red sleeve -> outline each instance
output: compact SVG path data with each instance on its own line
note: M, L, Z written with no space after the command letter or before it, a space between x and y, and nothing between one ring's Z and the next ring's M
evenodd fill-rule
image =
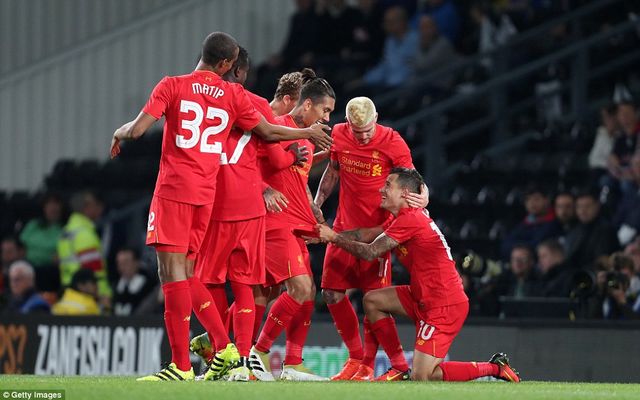
M418 228L414 222L415 215L409 214L403 214L394 219L384 230L384 234L391 238L399 243L403 243L407 241L412 238L415 234Z
M279 143L265 143L264 150L265 156L269 159L269 163L276 169L280 170L288 167L292 165L295 161L295 155L291 152L284 149L282 147Z
M395 139L392 148L394 149L393 160L393 167L403 167L412 169L416 169L415 168L412 161L411 152L406 143L402 137L398 132L394 131L394 137Z
M254 95L255 100L254 105L257 111L264 116L267 121L272 124L276 124L275 117L272 110L270 105L267 100L261 97Z
M263 116L258 112L244 89L239 85L237 85L234 98L236 103L235 106L236 115L235 126L245 131L250 131L257 126Z
M157 119L161 118L169 107L172 99L171 92L171 81L169 76L165 76L154 88L147 102L141 111L152 116Z

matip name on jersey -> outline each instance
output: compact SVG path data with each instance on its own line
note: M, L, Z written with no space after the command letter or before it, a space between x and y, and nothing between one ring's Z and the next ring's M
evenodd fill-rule
M164 334L162 328L149 327L69 326L45 325L39 325L37 330L40 340L35 369L35 375L64 375L145 374L159 369L161 365L161 347Z
M192 89L194 94L205 94L213 97L217 99L224 96L225 92L221 89L216 86L203 84L199 83L192 83Z

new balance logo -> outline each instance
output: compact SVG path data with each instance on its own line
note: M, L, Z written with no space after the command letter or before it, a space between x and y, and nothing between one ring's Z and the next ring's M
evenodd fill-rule
M244 309L240 309L240 310L236 312L239 313L251 313L254 311L250 309L246 309L246 308Z
M189 322L191 317L190 315L188 316L187 316L182 320L185 322Z
M200 307L199 311L202 311L210 306L211 302L209 301L206 302L200 305Z

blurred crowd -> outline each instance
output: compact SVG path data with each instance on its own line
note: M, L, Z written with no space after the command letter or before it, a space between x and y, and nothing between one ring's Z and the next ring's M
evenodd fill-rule
M543 189L544 185L532 184L526 190L524 200L525 218L502 237L500 249L501 260L487 260L473 253L462 255L458 263L476 315L497 315L511 312L504 304L517 299L544 298L553 300L570 299L573 303L570 307L571 315L577 318L640 319L640 147L637 142L640 134L640 119L636 105L628 98L606 106L601 109L601 119L589 157L590 177L580 192L563 192L552 194Z
M549 182L531 182L523 198L524 219L500 237L500 255L491 259L473 252L461 253L456 260L471 302L471 316L520 316L525 301L529 301L531 315L559 314L576 318L613 319L637 319L640 315L640 151L638 143L640 115L631 95L622 95L600 110L601 121L588 160L591 174L582 191L548 192ZM434 70L443 70L476 53L490 51L519 33L584 4L587 0L356 0L295 0L296 9L289 22L289 31L280 51L260 66L248 86L257 93L271 99L278 79L284 73L310 66L331 83L342 103L356 94L374 96L401 86L408 88ZM121 246L101 224L106 206L98 192L81 191L68 198L52 193L43 196L41 216L16 226L12 235L2 238L0 253L0 313L50 313L60 315L139 315L162 312L163 301L154 265L144 262L139 248ZM549 32L549 41L518 47L509 56L531 60L549 48L560 48L574 33L561 23ZM451 89L455 78L444 74L420 94L416 107L424 106L424 93L437 94ZM587 29L603 30L611 16L602 15ZM395 103L407 112L412 95L410 91ZM610 46L594 59L611 56ZM384 110L384 118L395 118L393 110ZM491 69L492 58L485 59L485 72ZM396 268L398 280L402 281L402 271ZM536 82L549 78L536 76ZM314 265L322 265L316 257Z

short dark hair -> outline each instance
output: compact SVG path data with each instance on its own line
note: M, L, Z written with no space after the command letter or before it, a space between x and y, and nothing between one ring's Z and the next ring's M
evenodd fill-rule
M545 240L538 244L538 248L542 247L546 247L547 248L552 252L558 254L564 254L564 249L560 242L556 239L553 238Z
M93 271L85 268L80 268L73 276L71 282L71 289L77 290L80 284L86 283L88 282L97 283L97 280Z
M579 200L581 198L585 198L587 197L599 203L599 193L596 192L595 189L587 188L579 191L577 195L575 197L576 200Z
M314 71L310 69L304 69L302 72L302 86L298 103L301 104L304 100L309 99L315 104L321 101L323 97L330 97L336 100L336 96L334 91L330 84L324 79L316 76Z
M532 248L528 244L522 243L517 243L512 247L511 252L512 252L517 249L519 249L527 251L532 260L535 260L535 254Z
M239 48L238 57L234 64L233 65L233 69L239 68L240 69L248 69L250 64L250 60L249 57L248 52L244 47L240 46L238 46Z
M17 248L22 250L26 249L24 244L17 235L7 235L2 238L2 242L13 242Z
M542 186L536 183L529 183L526 187L524 192L525 196L526 197L535 194L539 194L543 196L544 197L548 197L547 193Z
M125 246L121 248L120 248L117 253L124 252L131 252L135 260L139 260L140 258L140 252L137 248L130 246Z
M235 52L238 47L236 40L231 36L223 32L212 32L205 39L202 46L201 61L213 67L219 62L225 60L230 60L234 58Z
M417 170L401 167L396 167L391 169L390 174L394 174L398 175L397 181L399 188L407 189L411 192L416 193L421 193L421 187L424 183L424 179Z
M618 108L622 106L629 106L636 110L637 106L635 102L631 100L624 100L620 102L617 105L616 112Z

